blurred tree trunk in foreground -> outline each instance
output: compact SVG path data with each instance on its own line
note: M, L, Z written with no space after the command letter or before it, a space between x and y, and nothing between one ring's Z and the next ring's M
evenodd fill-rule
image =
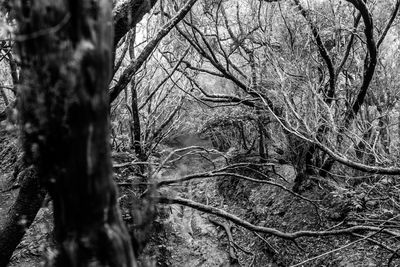
M19 110L21 129L26 162L37 167L38 175L54 201L54 214L56 238L59 248L59 252L55 261L56 266L135 266L134 258L129 236L121 218L116 199L116 188L112 179L109 138L109 113L108 86L111 75L113 45L112 2L105 0L39 0L35 1L15 1L16 18L19 26L18 40L18 51L21 62L21 81Z

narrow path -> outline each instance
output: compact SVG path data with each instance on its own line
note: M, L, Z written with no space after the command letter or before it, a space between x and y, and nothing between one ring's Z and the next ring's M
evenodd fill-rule
M167 251L165 262L159 262L157 266L191 267L200 266L229 266L229 255L225 233L208 220L208 215L189 208L176 205L166 206L167 217L162 219L164 231L163 241L158 245L164 247L159 251ZM51 218L52 213L50 207L44 207L40 211L31 227L14 253L12 260L9 266L14 267L28 267L42 266L46 256L51 256L52 251L46 248L49 244L53 227ZM217 193L214 180L203 180L170 187L172 191L180 196L202 202L218 205L215 201ZM199 155L193 154L182 158L171 168L165 169L162 175L163 179L173 179L191 173L203 171L212 167L212 163ZM185 136L183 143L173 145L169 150L191 146L198 146L211 148L210 140L205 140L197 137ZM0 194L0 219L5 217L8 209L16 197L18 190L13 190L7 193ZM0 189L5 189L6 183L6 175L1 175L0 180ZM147 251L148 256L154 255L154 251ZM213 160L218 160L218 156L212 155Z
M226 238L224 232L209 221L208 215L193 209L177 205L171 205L168 212L169 216L164 223L166 238L166 247L170 254L168 261L170 266L192 267L199 266L229 266L229 255L228 248L222 244L226 244ZM205 203L211 202L217 193L215 185L215 180L207 180L193 181L177 186L171 187L174 193L182 197L191 199ZM173 168L165 171L162 175L163 179L172 179L196 172L202 172L212 167L212 163L208 160L195 154L185 156L177 162ZM211 148L211 141L199 137L195 136L185 136L182 143L174 145L170 150L192 146L201 146L207 148ZM217 155L211 155L214 161L218 161ZM214 205L217 203L209 203Z

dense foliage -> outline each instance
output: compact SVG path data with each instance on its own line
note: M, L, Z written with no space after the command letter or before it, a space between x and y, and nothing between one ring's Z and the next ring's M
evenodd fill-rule
M107 1L82 1L81 12L74 8L76 1L59 0L54 2L42 0L35 3L1 1L0 36L0 140L1 144L0 207L0 266L5 265L28 228L34 229L44 218L37 215L46 194L50 194L41 210L54 207L56 244L52 243L50 234L39 252L44 261L60 265L90 266L90 261L97 260L108 266L116 259L132 267L138 264L164 266L216 266L220 264L243 266L376 266L398 264L399 228L400 123L399 96L400 0L369 1L357 0L158 0L115 0L112 7ZM123 250L124 260L101 254L111 248ZM131 238L118 244L108 227ZM226 233L227 243L215 240L217 228ZM71 214L83 218L80 222L66 219ZM119 195L115 196L113 182L119 186ZM101 222L106 210L113 214ZM15 252L11 265L18 266ZM120 223L121 213L126 226Z

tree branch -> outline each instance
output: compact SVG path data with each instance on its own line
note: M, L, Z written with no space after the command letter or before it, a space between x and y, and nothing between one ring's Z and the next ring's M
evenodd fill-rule
M311 19L309 15L309 11L305 10L301 5L299 0L294 0L294 1L299 8L302 15L308 23L311 29L312 34L317 44L318 49L320 54L324 61L327 66L329 74L329 89L327 93L326 94L326 101L328 105L332 102L335 91L336 76L335 73L334 66L330 57L323 43L318 29L314 22Z
M374 28L372 16L369 11L364 1L360 0L346 0L353 4L360 12L364 22L365 27L364 32L366 38L368 53L365 60L368 60L368 64L364 72L362 86L361 84L360 90L352 106L351 110L348 111L344 120L345 127L346 129L357 114L360 108L364 101L368 88L373 77L377 61L377 47L375 41L373 32Z
M190 10L193 5L198 1L196 0L188 0L186 3L171 20L166 23L162 28L149 42L145 47L142 52L135 61L131 62L124 71L116 84L111 88L110 93L110 102L114 101L122 90L126 87L132 78L135 73L139 70L142 65L148 58L152 53L160 41L174 28L176 24L180 22Z
M377 47L378 49L384 40L386 36L396 17L400 7L400 0L397 0L396 4L395 5L394 9L386 26L377 43Z
M306 230L294 232L283 232L279 230L272 228L254 225L238 217L223 210L210 206L206 205L190 200L178 197L172 197L162 196L158 198L159 203L164 204L177 204L187 206L209 214L212 214L217 216L228 220L249 230L261 233L269 234L278 237L288 240L294 240L301 237L321 237L326 236L349 235L359 232L364 231L372 231L385 233L396 237L400 237L399 233L388 230L383 228L371 226L355 226L347 228L337 230L319 231L308 231Z
M142 20L143 16L148 13L157 2L157 0L124 0L120 1L117 1L113 8L114 33L114 46L116 46L121 38L132 28L138 23Z

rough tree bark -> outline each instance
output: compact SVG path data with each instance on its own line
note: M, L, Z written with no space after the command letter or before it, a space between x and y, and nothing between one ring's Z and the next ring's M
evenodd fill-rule
M45 190L41 187L37 178L35 169L33 167L25 168L20 175L24 182L21 187L18 197L8 213L8 217L4 225L2 225L0 233L0 266L7 266L8 263L15 249L24 235L27 227L32 223L38 211L41 206L45 196Z
M0 253L0 266L6 266L15 248L22 238L25 232L30 226L33 220L40 208L43 198L43 188L31 185L35 183L39 185L36 173L29 172L32 176L24 176L21 180L21 189L18 194L17 200L10 209L9 214L14 214L18 216L8 216L4 223L0 228L0 240L2 249ZM151 1L151 5L148 0L130 0L128 1L112 1L116 3L113 10L113 15L114 27L117 28L114 37L114 45L130 30L133 24L134 26L152 8L156 1ZM13 1L0 1L0 7L2 12L11 14L13 18L16 12L10 8ZM17 224L14 223L22 218L26 218L25 223L22 227L9 227ZM0 122L8 118L8 109L0 113ZM12 108L17 104L14 102L9 105ZM12 74L16 72L14 67ZM25 205L29 203L33 205ZM13 80L15 78L13 74Z
M20 86L20 101L19 105L21 130L26 162L36 165L41 182L51 195L54 205L55 236L59 249L54 265L58 266L136 266L128 233L122 221L116 199L116 188L112 179L112 173L109 140L109 115L108 84L112 71L113 35L111 9L111 2L106 0L47 0L25 1L20 0L14 3L19 30L17 41L23 80Z

